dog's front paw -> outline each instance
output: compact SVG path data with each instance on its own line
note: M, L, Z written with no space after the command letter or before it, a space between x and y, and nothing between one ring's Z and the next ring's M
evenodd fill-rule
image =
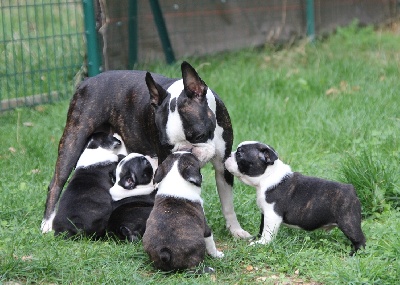
M216 250L214 253L210 254L212 257L217 258L222 258L224 257L224 253L222 251Z
M235 229L230 228L231 233L234 237L239 238L246 239L250 239L252 236L246 231L241 228Z

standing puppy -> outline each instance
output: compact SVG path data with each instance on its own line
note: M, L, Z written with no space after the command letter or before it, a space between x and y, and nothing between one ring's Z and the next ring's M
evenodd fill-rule
M243 142L238 147L225 162L226 168L243 182L248 185L255 187L257 191L257 204L262 212L259 239L256 243L264 244L271 241L278 230L281 223L310 231L320 228L330 229L336 225L352 243L354 247L352 254L360 248L365 246L365 238L361 228L361 204L352 185L305 176L297 172L292 172L290 166L282 162L273 148L260 142Z
M113 210L108 223L107 230L121 240L127 240L132 242L137 241L143 236L146 228L146 223L154 204L155 194L153 182L154 169L157 169L157 162L150 158L137 153L131 153L120 161L116 170L116 181L114 185L110 190L113 202L112 203Z
M64 232L68 238L78 234L84 234L90 237L97 238L102 237L105 233L108 219L111 213L111 196L108 191L112 186L112 178L118 162L118 157L116 154L121 146L121 141L109 134L103 133L96 133L90 139L76 166L76 169L69 183L60 200L57 212L53 221L53 227L56 236Z
M223 257L223 253L217 250L215 244L211 230L207 224L202 205L203 202L200 196L201 192L202 177L200 171L200 162L195 156L188 152L175 152L169 156L157 169L154 179L154 183L158 183L158 191L156 195L154 207L147 222L146 229L143 239L144 248L156 268L167 271L183 270L193 268L199 265L204 259L206 250L213 257Z

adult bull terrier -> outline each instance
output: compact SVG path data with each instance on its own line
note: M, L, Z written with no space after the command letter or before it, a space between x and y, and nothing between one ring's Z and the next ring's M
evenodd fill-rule
M247 185L255 187L257 192L257 204L261 211L261 220L260 231L256 243L263 244L270 242L277 233L281 223L290 226L310 231L320 228L330 229L337 226L352 243L354 249L350 254L365 246L365 238L361 228L361 204L352 185L318 178L305 176L297 172L292 172L290 166L281 162L275 150L270 146L259 142L247 141L241 143L238 147L225 162L226 168L240 180Z
M128 153L135 152L153 157L157 157L160 163L172 152L189 147L203 164L209 161L214 165L216 183L226 224L232 234L237 237L247 238L251 235L242 229L234 212L232 186L234 177L224 168L224 160L230 155L233 139L233 131L228 111L219 96L208 87L189 63L183 62L181 66L182 79L174 79L143 71L108 71L83 81L77 89L71 101L68 111L66 125L59 143L58 156L53 177L49 185L43 221L41 227L42 232L47 232L51 230L51 221L62 188L76 163L88 137L98 129L109 127L115 132L120 134L126 146Z
M103 133L95 133L91 137L84 151L80 157L76 166L76 169L67 186L60 200L57 212L53 221L53 226L55 235L65 233L66 237L71 237L80 234L96 239L104 236L108 220L112 210L112 199L109 190L112 185L113 176L118 162L118 158L117 154L121 145L121 141L109 134Z
M171 271L192 269L199 265L204 259L206 252L212 256L220 258L223 257L223 253L217 250L211 230L207 224L204 213L203 206L203 201L200 196L201 190L202 177L200 171L201 163L191 152L179 151L168 156L155 172L154 183L158 183L157 192L153 209L147 221L146 228L143 238L143 245L151 260L156 268L166 271Z

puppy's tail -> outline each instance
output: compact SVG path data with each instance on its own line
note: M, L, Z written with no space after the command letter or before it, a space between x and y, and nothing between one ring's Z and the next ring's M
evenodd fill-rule
M160 249L159 254L160 260L165 263L169 263L171 261L172 255L171 250L169 248L163 247L165 248Z

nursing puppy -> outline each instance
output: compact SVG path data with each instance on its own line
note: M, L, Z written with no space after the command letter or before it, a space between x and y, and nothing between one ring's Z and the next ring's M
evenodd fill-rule
M330 229L337 226L353 244L354 249L351 254L365 246L365 238L361 228L361 204L352 185L305 176L297 172L292 172L290 166L282 162L273 148L265 144L258 142L247 141L240 144L237 149L225 162L226 169L240 179L243 183L255 187L257 191L257 204L261 211L261 220L260 231L256 243L265 244L271 241L278 231L280 223L310 231L320 228Z
M126 146L128 153L136 152L153 157L157 157L160 163L171 153L180 150L190 148L203 165L208 162L212 163L215 170L215 176L216 184L221 203L222 212L225 218L227 227L234 236L246 238L251 236L241 228L234 210L232 189L233 177L224 167L224 162L232 150L233 132L229 114L224 104L217 94L209 88L189 63L183 62L181 66L182 79L170 78L157 74L139 70L117 71L108 71L87 79L80 83L71 101L63 134L59 142L58 155L53 177L49 185L45 209L41 227L43 233L51 231L51 220L63 186L66 182L82 151L89 136L99 129L109 127L113 131L120 134Z
M154 179L154 183L159 183L154 206L146 225L146 230L143 237L143 242L144 248L156 268L165 271L171 271L191 269L199 265L204 259L206 252L212 256L220 258L223 257L223 253L217 250L211 230L207 224L202 206L203 202L200 196L201 190L202 177L200 171L201 163L195 156L188 152L174 152L157 168Z
M82 234L96 239L102 237L105 233L107 222L112 210L111 203L112 202L109 190L112 186L112 177L117 165L118 158L117 154L121 146L121 141L109 134L103 133L95 133L90 139L76 166L75 171L71 179L60 200L57 212L53 221L53 228L56 236L64 232L67 238L78 234Z
M119 162L116 171L116 180L114 186L109 190L112 197L112 212L108 222L107 231L119 239L134 242L139 240L144 234L146 227L146 223L154 204L155 194L153 182L153 178L154 172L157 167L157 160L152 159L143 155L136 153L131 153Z

